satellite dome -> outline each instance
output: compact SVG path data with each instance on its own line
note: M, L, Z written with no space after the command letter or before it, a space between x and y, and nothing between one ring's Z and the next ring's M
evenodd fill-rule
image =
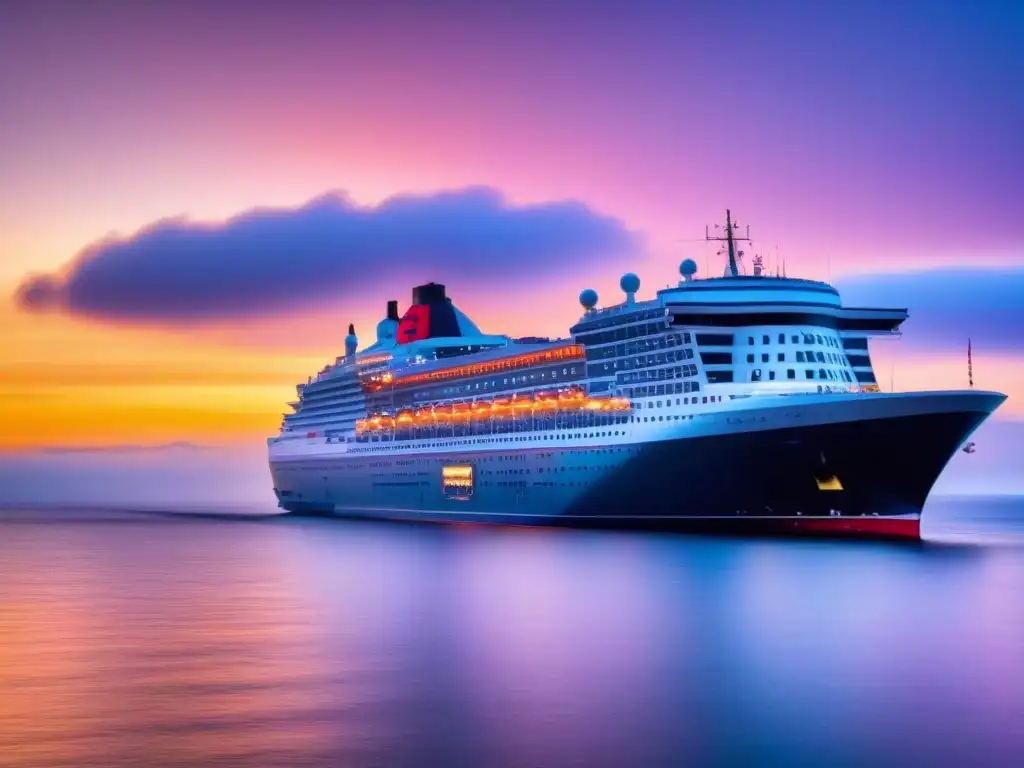
M396 339L397 333L398 323L386 317L377 324L377 341L383 341L388 340L392 341Z
M635 274L630 272L623 275L620 280L620 287L622 291L628 294L636 293L639 289L640 285L640 278Z
M698 268L697 263L692 258L686 258L680 265L679 270L681 275L686 278L690 278L697 272Z
M579 296L579 302L588 311L593 309L596 305L598 301L598 295L596 291L592 289L584 289Z

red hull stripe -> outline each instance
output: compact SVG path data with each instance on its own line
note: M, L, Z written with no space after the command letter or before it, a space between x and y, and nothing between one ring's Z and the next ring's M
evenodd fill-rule
M809 518L786 521L795 533L861 536L878 536L920 539L920 520L916 518L876 517L856 517L846 518L838 517L836 518Z

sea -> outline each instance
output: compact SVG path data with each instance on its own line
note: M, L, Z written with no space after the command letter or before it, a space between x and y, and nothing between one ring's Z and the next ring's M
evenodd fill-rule
M621 767L688 766L1024 766L1024 498L944 498L928 504L924 543L755 538L303 519L211 509L17 508L0 511L0 767L322 766Z

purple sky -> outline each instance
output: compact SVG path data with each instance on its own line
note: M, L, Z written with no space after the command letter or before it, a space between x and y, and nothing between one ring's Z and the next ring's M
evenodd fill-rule
M4 354L17 369L62 358L58 338L33 330L50 319L14 308L70 309L77 323L110 322L109 349L122 348L126 326L153 323L201 325L215 315L227 365L239 344L275 355L300 336L311 344L301 352L330 359L342 348L337 330L356 320L368 340L386 298L406 300L410 283L443 281L487 332L562 333L576 316L579 289L595 287L605 301L616 301L618 276L628 269L640 274L645 295L675 278L675 267L685 256L721 271L698 238L730 208L755 234L754 251L786 259L789 275L832 280L856 303L895 304L911 308L901 363L908 379L912 357L949 357L959 376L965 336L974 337L981 370L1015 398L1024 361L1019 337L1024 257L1024 3L1008 0L695 2L345 3L327 0L280 2L5 0L0 8L0 286L20 336ZM262 325L251 320L252 308L288 312L295 301L304 312ZM339 198L311 225L309 203ZM395 215L394 196L408 194L418 202ZM184 334L176 351L184 360L195 337ZM308 325L317 312L336 321Z

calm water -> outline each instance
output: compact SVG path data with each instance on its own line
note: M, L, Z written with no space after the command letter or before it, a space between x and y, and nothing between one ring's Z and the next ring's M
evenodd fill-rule
M920 545L721 539L682 536L310 521L179 518L111 512L0 512L0 766L455 766L910 765L1024 765L1024 509L1019 501L958 503L936 518L931 534L957 542Z

